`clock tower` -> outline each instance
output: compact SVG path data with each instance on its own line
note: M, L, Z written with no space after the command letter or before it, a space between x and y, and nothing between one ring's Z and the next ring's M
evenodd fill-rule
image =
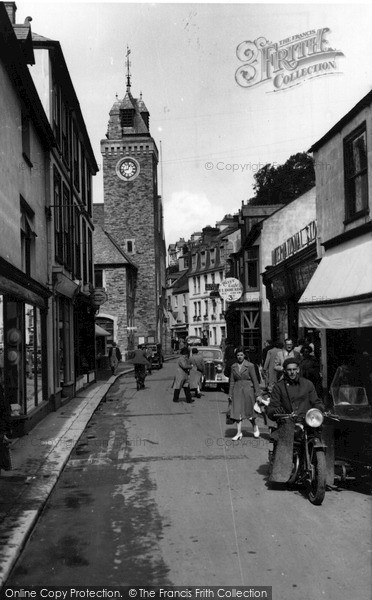
M130 50L127 50L127 79L126 92L122 100L117 97L110 111L106 139L101 140L101 151L103 159L104 199L104 224L103 228L137 268L137 273L134 289L126 293L133 293L133 325L125 328L134 330L134 335L127 336L129 350L131 345L143 342L164 342L164 310L165 264L166 258L163 225L162 199L158 194L157 169L158 163L158 149L149 129L149 113L142 98L142 93L139 98L132 97L129 56ZM125 339L122 333L118 339Z

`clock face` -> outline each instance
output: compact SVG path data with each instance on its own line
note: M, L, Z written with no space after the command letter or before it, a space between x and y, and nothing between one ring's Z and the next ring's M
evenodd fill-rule
M116 171L119 177L124 180L128 181L134 179L138 175L140 170L139 165L137 161L131 158L125 158L120 160L117 166Z

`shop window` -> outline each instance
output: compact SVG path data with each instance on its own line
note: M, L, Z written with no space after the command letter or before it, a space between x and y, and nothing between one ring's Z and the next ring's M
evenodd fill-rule
M344 140L344 165L345 187L345 215L346 221L357 218L365 214L368 210L368 174L366 130L366 124L364 123L360 127Z
M25 304L21 301L9 299L5 296L0 296L0 378L5 390L5 394L10 406L12 415L26 415L43 401L42 315L40 309L32 305Z

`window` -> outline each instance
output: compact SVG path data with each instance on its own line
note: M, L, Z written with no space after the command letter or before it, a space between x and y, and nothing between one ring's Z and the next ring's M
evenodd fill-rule
M80 168L79 145L79 140L76 131L74 131L73 138L73 178L75 187L79 190L80 190L80 173L79 168Z
M61 137L61 121L60 98L59 89L56 82L53 82L52 93L52 99L53 121L53 130L58 146L60 146L61 142L60 135Z
M95 277L95 287L98 288L103 288L104 286L104 270L102 269L95 269L94 273Z
M73 218L74 218L73 236L74 246L74 271L75 279L81 279L81 263L80 242L81 238L80 225L80 212L77 206L74 210Z
M215 250L214 248L210 250L210 264L213 265L215 264Z
M22 143L22 151L23 157L26 161L28 165L32 167L31 156L31 150L30 145L31 147L30 136L30 121L28 116L26 112L22 110L21 117L21 121Z
M133 127L134 125L134 110L130 109L126 109L128 110L123 110L121 114L122 116L122 127Z
M63 244L62 254L61 258L63 261L67 269L71 271L72 267L72 241L71 237L72 223L72 209L71 204L70 193L68 187L63 183L63 204L61 212L62 220Z
M124 241L125 245L125 251L129 254L134 254L135 252L135 240L133 239L127 239Z
M63 262L63 213L61 191L61 178L57 170L54 167L54 218L55 240L55 257L58 262Z
M205 267L206 265L206 252L202 251L204 252L201 252L201 267Z
M345 183L345 214L346 220L356 218L364 214L368 208L368 190L367 159L366 124L365 123L344 140L344 161Z
M259 271L258 264L259 254L259 250L258 246L253 246L245 251L245 287L248 289L259 289Z
M70 163L69 138L69 115L67 106L63 101L62 106L62 156L68 166Z
M34 212L21 196L20 203L20 218L21 240L21 267L24 272L25 273L30 276L31 274L32 255L34 238L36 237L34 230Z
M89 283L93 283L93 239L92 232L89 228L88 231L88 281Z

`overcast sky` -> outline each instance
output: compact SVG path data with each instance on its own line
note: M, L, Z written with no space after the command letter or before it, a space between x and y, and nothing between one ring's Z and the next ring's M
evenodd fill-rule
M43 36L59 40L80 102L97 162L101 165L100 142L105 136L110 110L117 94L121 99L125 93L125 56L127 43L131 49L132 95L137 98L141 91L150 114L150 129L162 156L159 178L165 213L165 232L167 245L208 225L213 225L227 213L237 212L242 202L253 196L254 173L266 163L284 163L291 154L307 150L372 88L372 5L330 4L187 3L63 2L17 1L17 22L22 23L28 14L33 18L32 29ZM324 45L343 54L309 62L304 66L334 60L337 66L324 73L316 72L298 79L292 87L282 82L288 71L270 72L269 80L246 88L236 82L235 72L245 64L237 57L237 47L244 42L265 38L265 42L279 43L299 34L329 28ZM94 181L94 202L103 202L103 181L100 173ZM240 83L245 82L252 72L250 66L240 77Z

